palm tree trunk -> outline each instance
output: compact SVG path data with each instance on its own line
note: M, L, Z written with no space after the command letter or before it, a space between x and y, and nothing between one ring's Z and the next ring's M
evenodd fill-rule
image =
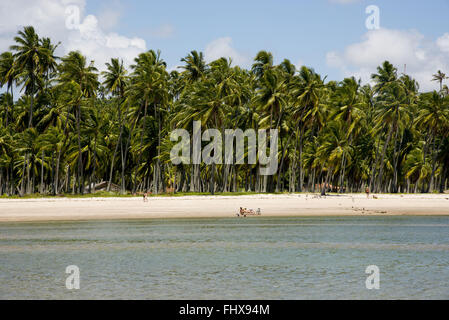
M34 77L31 77L31 89L30 102L29 119L28 128L31 128L32 126L33 113L34 101Z
M304 170L302 157L303 147L303 141L304 129L304 125L302 122L301 127L300 133L299 150L299 161L298 165L299 171L299 192L303 192L303 188L304 178L303 170Z
M83 194L84 185L82 185L83 181L82 159L81 142L80 128L81 114L81 103L79 103L77 107L77 116L76 120L77 124L78 147L78 165L77 176L78 186L77 191L81 194Z
M382 178L384 166L384 161L386 153L386 151L392 136L392 134L394 130L395 125L393 124L392 124L389 130L389 132L387 138L387 139L383 148L380 165L378 180L375 189L376 191L374 192L378 192L377 190L379 189L382 182Z
M432 155L433 153L432 160L432 167L431 178L429 184L427 188L427 192L432 191L433 191L433 185L435 178L435 174L437 166L436 167L436 162L438 154L438 150L440 150L443 143L444 142L442 138L438 147L436 151L435 150L435 140L436 140L435 138L433 142L433 146Z
M210 192L213 196L214 195L215 189L215 162L212 162L210 174Z
M93 165L93 170L92 174L93 180L93 193L95 193L96 181L95 177L96 171L96 153L97 139L97 135L95 136L94 147Z
M326 191L330 174L333 169L332 167L330 168L328 168L328 172L327 172L324 184L322 185L321 194L323 196L327 195L326 194Z
M41 178L40 193L43 194L44 190L43 191L44 179L44 150L42 150L41 167Z
M109 192L111 187L113 175L114 167L115 163L115 159L118 151L119 145L121 148L121 137L122 133L121 116L120 105L118 113L119 115L120 131L119 136L113 155L111 163L109 178L107 189L108 193ZM122 159L122 167L123 165L123 157Z
M139 166L142 154L143 144L143 138L145 133L146 127L147 110L148 106L148 101L146 100L144 104L144 115L142 127L142 131L140 139L140 147L139 154L137 162L137 166ZM134 169L135 173L135 178L137 181L137 170L136 168ZM139 113L140 115L140 112Z
M289 134L288 140L286 144L283 149L284 149L282 152L282 156L280 165L279 170L277 184L276 188L276 192L279 192L282 176L282 173L284 161L286 154L288 146L292 137L296 130L295 131L294 130L290 136Z
M443 165L443 168L441 176L439 189L439 193L444 193L445 190L444 190L446 178L447 168L447 166Z

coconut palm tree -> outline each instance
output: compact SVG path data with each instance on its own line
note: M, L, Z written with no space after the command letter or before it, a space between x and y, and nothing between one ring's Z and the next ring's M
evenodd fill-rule
M18 32L18 36L13 39L17 43L9 48L14 52L15 65L18 75L17 74L18 83L23 85L26 94L30 96L29 118L28 127L31 128L33 124L33 117L34 99L37 87L37 83L41 80L41 76L48 66L48 62L51 61L52 53L48 47L44 47L37 34L33 26L26 26L23 30Z
M6 91L11 93L11 104L6 105L5 120L5 126L8 126L10 113L12 113L12 109L14 102L13 84L16 80L18 74L18 70L15 66L15 62L14 57L12 53L7 51L8 52L3 52L0 56L0 86L2 87L6 84Z
M140 145L139 162L144 149L144 134L146 133L147 125L148 108L150 105L153 107L154 117L157 123L158 137L158 149L160 146L161 140L162 120L161 116L162 112L162 106L167 99L168 92L167 88L168 78L168 74L166 71L166 63L160 58L160 51L156 52L152 50L141 54L135 59L136 64L131 66L133 70L131 77L131 85L129 93L140 100L144 115L141 133ZM153 183L154 193L158 193L159 189L161 172L160 169L160 161L156 159L156 164L154 170L154 179ZM141 108L139 108L136 116L140 119Z
M322 126L324 120L323 115L324 106L322 100L325 89L323 81L320 76L312 70L304 66L300 69L296 78L292 81L291 86L292 103L294 107L291 115L296 119L299 130L299 135L295 135L298 140L295 145L299 145L299 182L298 189L301 193L303 189L304 179L304 172L302 164L302 156L304 140L304 134L307 128L309 127L313 128Z
M272 69L273 67L273 56L271 52L264 51L260 51L256 56L252 67L252 71L255 75L257 79L261 79L267 71Z
M204 77L207 71L207 66L202 52L198 52L194 50L190 52L190 54L180 60L186 64L179 68L184 69L183 75L188 82L194 82L199 80Z
M445 73L444 73L439 70L438 70L436 74L433 75L432 81L438 81L440 86L440 92L444 91L443 90L443 81L448 78Z
M119 59L113 58L110 63L106 63L107 71L102 72L104 79L103 84L107 92L118 98L117 108L120 131L115 150L112 158L110 176L108 186L108 191L110 190L112 179L112 173L114 168L115 158L118 151L118 146L120 146L121 152L121 189L122 195L125 191L125 183L124 170L125 172L124 153L122 140L123 130L122 107L125 96L125 92L128 81L127 72L123 64L123 60L119 61Z
M94 97L99 86L97 70L94 66L93 61L88 65L85 57L80 52L72 51L69 54L62 58L62 63L59 67L60 76L58 80L62 85L69 86L73 89L72 102L75 108L76 128L78 140L78 155L77 184L77 190L80 194L84 192L84 187L83 183L84 179L83 172L82 156L81 137L81 122L82 115L81 113L83 100Z
M433 185L435 176L437 156L441 147L444 142L444 138L448 131L449 125L449 99L443 97L435 91L434 92L421 95L421 101L422 101L418 115L415 121L416 125L419 126L425 130L429 138L429 142L432 146L431 152L432 164L431 163L432 170L429 183L426 192L428 192ZM437 140L441 140L437 146Z

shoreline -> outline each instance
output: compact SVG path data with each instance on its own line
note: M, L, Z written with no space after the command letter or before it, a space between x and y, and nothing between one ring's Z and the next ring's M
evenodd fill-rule
M0 199L0 222L34 222L108 220L155 219L184 218L227 218L235 217L240 207L251 209L261 208L262 216L247 216L247 218L268 217L292 217L337 216L393 216L397 215L416 216L449 216L449 194L379 194L374 198L367 199L365 194L332 194L322 197L315 194L284 194L280 195L266 194L255 195L211 196L150 197L148 202L143 202L142 197L82 198L45 198L23 199Z

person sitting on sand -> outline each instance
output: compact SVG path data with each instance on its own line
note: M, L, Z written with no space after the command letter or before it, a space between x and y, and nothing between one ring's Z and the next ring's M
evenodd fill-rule
M143 196L143 200L144 202L148 202L148 194L146 191Z

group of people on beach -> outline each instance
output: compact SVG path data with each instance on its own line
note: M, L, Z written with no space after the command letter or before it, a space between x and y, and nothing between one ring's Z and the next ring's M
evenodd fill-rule
M240 208L239 213L237 213L238 218L239 216L246 217L248 215L261 215L261 212L259 207L255 212L253 209L249 209L241 207Z

